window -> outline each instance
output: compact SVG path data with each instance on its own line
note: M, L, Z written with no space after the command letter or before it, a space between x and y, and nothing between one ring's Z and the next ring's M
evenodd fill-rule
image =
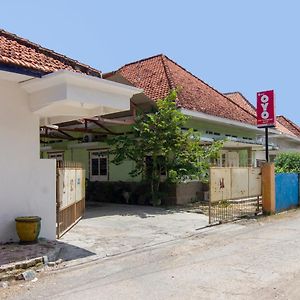
M106 176L108 172L107 171L107 157L101 157L99 158L100 168L100 175L102 176Z
M92 168L91 175L94 176L98 176L99 174L99 162L98 158L95 158L91 159L91 170Z
M48 158L51 159L56 159L58 161L63 161L64 159L64 153L62 152L48 152Z
M98 150L100 151L94 151L90 152L90 180L93 181L108 181L108 155L106 151L102 151Z
M243 137L244 140L252 140L252 138L247 137Z
M206 131L206 134L218 136L222 135L218 132L208 131Z

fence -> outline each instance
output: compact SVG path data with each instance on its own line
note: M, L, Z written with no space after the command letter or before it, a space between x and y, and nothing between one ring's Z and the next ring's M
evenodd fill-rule
M279 211L287 210L291 208L296 207L299 205L299 174L293 173L281 173L275 175L275 208L276 212L281 212Z
M210 168L210 192L208 212L209 216L209 223L212 223L229 221L246 216L256 215L262 212L262 191L261 168Z
M241 218L250 216L254 216L262 213L262 197L254 197L256 198L238 199L222 201L215 203L210 203L209 212L209 224L215 223L219 223L232 221Z
M288 173L274 174L274 164L264 164L263 168L210 168L210 194L208 203L204 201L200 202L199 207L203 213L209 215L209 223L220 223L233 220L238 218L260 214L264 211L266 213L271 213L280 212L291 208L298 207L300 203L300 174L292 173ZM262 182L264 182L264 194L262 198ZM262 181L262 173L264 178Z
M85 171L79 163L73 162L57 162L57 200L56 198L57 206L57 238L61 237L67 231L82 218L85 210Z

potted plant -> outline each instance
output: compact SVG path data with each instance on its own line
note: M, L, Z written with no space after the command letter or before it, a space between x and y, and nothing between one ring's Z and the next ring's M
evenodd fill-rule
M41 218L37 216L21 216L23 217L18 217L15 219L16 223L16 230L20 240L20 243L36 243L40 232L41 222Z

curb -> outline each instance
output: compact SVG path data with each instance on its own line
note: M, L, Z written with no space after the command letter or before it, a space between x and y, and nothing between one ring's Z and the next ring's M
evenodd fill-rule
M13 263L0 266L0 282L6 281L10 281L14 279L20 279L20 275L27 270L33 268L37 269L44 266L44 261L43 257L37 257L32 259Z
M11 263L0 266L0 283L6 282L14 280L20 280L25 279L27 281L26 276L29 270L35 270L37 271L41 269L46 266L52 267L61 263L62 263L62 259L58 259L62 247L56 246L54 249L47 252L46 255L30 259Z

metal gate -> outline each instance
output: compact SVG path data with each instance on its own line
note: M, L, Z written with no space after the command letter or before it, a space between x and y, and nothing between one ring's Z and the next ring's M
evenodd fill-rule
M231 221L246 216L256 215L262 212L262 189L261 168L250 168L232 167L230 168L210 168L210 181L209 206L208 210L209 216L209 224L213 223Z
M73 162L57 161L57 182L56 187L57 193L56 198L57 210L56 219L57 217L56 226L56 232L57 238L59 238L78 222L84 214L85 208L85 171L80 163Z

